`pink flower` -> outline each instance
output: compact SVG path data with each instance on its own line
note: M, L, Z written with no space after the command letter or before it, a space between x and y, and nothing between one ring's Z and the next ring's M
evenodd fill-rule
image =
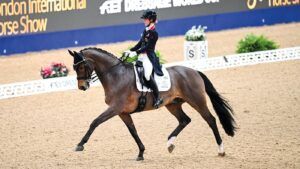
M41 70L45 73L43 74L49 74L50 75L52 71L52 67L50 66L48 66L44 68Z
M57 62L53 62L51 65L54 67L63 67L66 66L62 63Z
M50 66L47 66L43 68L41 68L41 75L44 79L45 78L60 76L67 76L68 72L68 68L62 63L56 62L52 62Z

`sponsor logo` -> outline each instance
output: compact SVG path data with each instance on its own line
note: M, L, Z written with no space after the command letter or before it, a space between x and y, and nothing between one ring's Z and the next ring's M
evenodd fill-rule
M247 7L252 10L256 8L259 2L260 3L266 2L268 3L268 7L273 7L288 6L300 4L300 0L247 0Z
M214 3L219 3L220 0L150 0L107 0L102 3L102 4L99 9L101 15L108 14L112 14L124 12L129 12L146 10L151 9L159 9L177 7L191 6L207 4Z
M76 10L81 10L86 9L87 5L87 0L9 0L11 1L0 2L0 36L16 35L21 34L33 33L42 32L47 32L48 18L46 14L56 13L60 12ZM8 20L4 20L3 18L8 18Z

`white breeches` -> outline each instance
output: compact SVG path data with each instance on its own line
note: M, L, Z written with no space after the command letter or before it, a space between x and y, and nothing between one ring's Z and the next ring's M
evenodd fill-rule
M153 70L153 66L147 55L148 54L141 54L138 56L138 60L142 62L143 63L144 71L144 75L147 81L151 80L150 79L150 75L151 76Z

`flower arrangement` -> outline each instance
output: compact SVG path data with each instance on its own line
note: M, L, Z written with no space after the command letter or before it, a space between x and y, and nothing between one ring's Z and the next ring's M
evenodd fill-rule
M196 26L194 26L189 30L186 32L185 36L185 40L188 41L204 41L206 40L206 36L205 31L207 28L206 26L202 27L200 24L197 29Z
M51 65L44 67L42 67L40 73L43 79L59 77L63 77L68 75L69 71L67 67L62 63L57 62L53 62Z
M155 53L158 58L159 58L160 62L160 64L165 64L166 62L166 60L164 60L162 55L160 51L156 50ZM135 62L138 58L138 56L135 56L131 58L130 57L126 58L125 62L130 63ZM125 49L124 51L121 53L124 53ZM132 47L127 48L129 49Z

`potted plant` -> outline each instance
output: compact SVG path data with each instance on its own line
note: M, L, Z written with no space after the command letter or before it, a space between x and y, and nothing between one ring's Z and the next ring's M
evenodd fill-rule
M50 65L45 67L42 67L40 73L43 79L53 78L58 77L63 77L68 75L69 71L67 67L62 63L58 62L54 62Z
M185 60L193 60L206 59L208 56L208 44L206 36L205 31L207 28L207 27L199 25L197 29L196 26L194 26L189 30L186 32L185 37L184 48L184 52Z

